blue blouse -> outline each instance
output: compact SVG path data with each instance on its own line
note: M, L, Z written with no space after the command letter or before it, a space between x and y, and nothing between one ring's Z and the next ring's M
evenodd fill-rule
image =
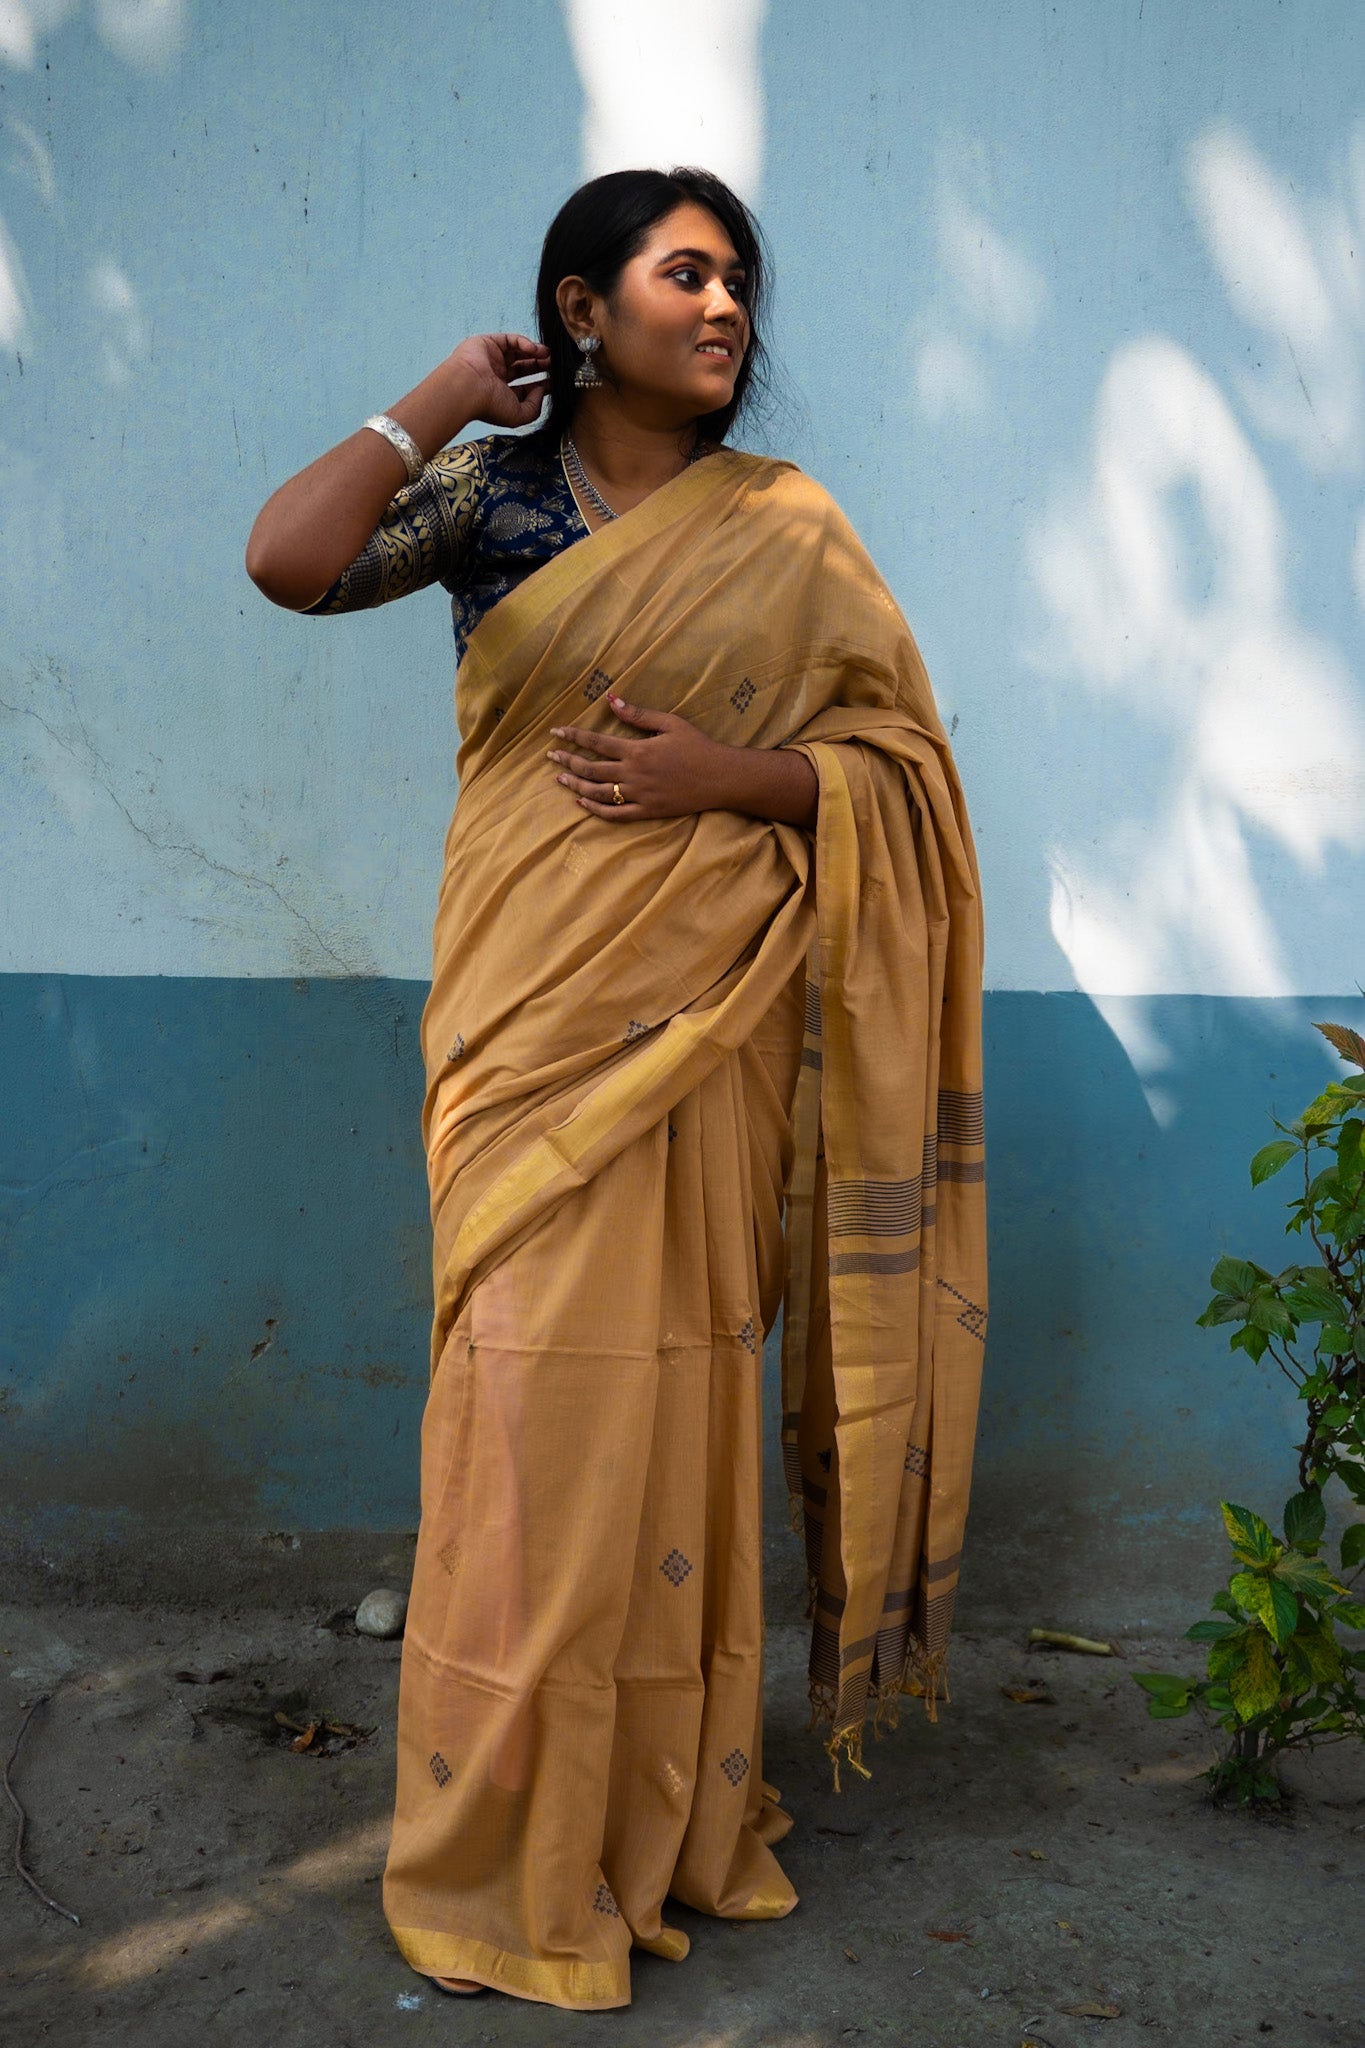
M323 615L375 607L439 581L450 595L457 659L462 658L466 642L487 611L514 586L564 548L590 532L569 489L557 451L533 448L520 436L493 434L446 448L429 462L420 478L398 491L365 547L307 613Z

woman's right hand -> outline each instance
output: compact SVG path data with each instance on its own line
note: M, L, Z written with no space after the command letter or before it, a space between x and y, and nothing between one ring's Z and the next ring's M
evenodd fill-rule
M548 387L547 376L532 384L511 388L511 380L535 373L548 373L551 353L546 346L518 333L492 333L473 335L462 341L447 360L446 368L458 375L474 416L495 425L513 428L528 425L539 415Z

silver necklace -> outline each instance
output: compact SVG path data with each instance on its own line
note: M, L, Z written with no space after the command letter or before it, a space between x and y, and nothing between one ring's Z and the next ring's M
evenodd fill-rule
M599 494L586 474L574 444L566 431L561 438L560 449L561 461L571 488L576 484L605 520L615 520L619 515ZM689 465L698 459L702 451L698 444L687 459Z

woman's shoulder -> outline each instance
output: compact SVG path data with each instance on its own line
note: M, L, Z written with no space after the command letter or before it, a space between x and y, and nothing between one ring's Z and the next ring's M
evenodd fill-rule
M785 517L800 517L821 525L840 522L844 516L837 502L823 484L788 457L762 455L725 450L740 457L748 472L748 479L754 503L781 510Z
M522 437L504 433L491 433L451 444L432 458L426 470L438 484L464 491L472 487L478 491L520 486L533 487L543 480L549 468L546 453L528 445Z

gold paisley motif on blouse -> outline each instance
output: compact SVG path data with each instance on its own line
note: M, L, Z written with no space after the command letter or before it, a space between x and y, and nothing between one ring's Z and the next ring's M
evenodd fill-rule
M439 582L450 594L457 655L485 613L517 583L589 530L572 498L556 455L515 436L496 434L448 447L432 459L419 479L399 490L363 549L307 613L327 615L372 608Z

